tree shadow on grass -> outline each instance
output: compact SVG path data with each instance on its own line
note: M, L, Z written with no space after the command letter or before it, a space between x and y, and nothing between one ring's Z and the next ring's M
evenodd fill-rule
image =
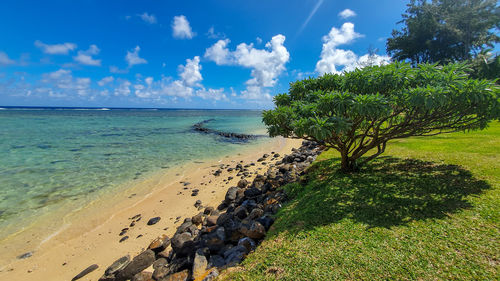
M308 182L304 185L294 184L287 186L287 190L292 198L291 202L280 211L279 216L282 223L279 228L283 227L289 230L296 228L306 229L333 223L348 218L367 225L368 228L377 227L383 227L387 228L406 224L412 221L436 218L445 218L448 214L472 207L466 197L477 194L491 187L484 181L475 179L471 173L457 165L439 164L419 160L382 157L369 164L358 173L346 174L338 171L339 159L330 159L318 162L311 166L306 177Z

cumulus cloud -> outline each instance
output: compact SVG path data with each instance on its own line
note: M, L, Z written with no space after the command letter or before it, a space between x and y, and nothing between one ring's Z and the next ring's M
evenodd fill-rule
M15 63L15 61L9 58L7 54L4 52L0 51L0 64L1 66L10 65Z
M44 43L37 39L34 43L35 46L42 50L43 53L47 54L51 54L66 55L71 51L75 50L77 48L77 44L71 43L65 42L67 43L49 45Z
M117 96L129 96L131 92L130 87L132 85L131 82L125 79L121 79L117 82L119 83L117 87L114 90L114 95Z
M138 46L137 46L132 50L134 51L127 51L127 53L125 59L127 63L129 68L133 66L133 65L142 64L146 64L147 62L147 61L139 56L140 47Z
M280 34L273 37L265 46L266 49L256 49L253 44L240 43L233 52L227 48L230 39L220 40L205 51L205 57L219 65L234 65L246 67L251 69L251 74L252 78L246 82L247 88L242 93L241 97L253 100L270 100L271 96L264 88L272 87L276 84L278 76L285 70L285 65L289 60L289 53L284 45L285 37Z
M172 23L173 35L174 38L183 39L192 39L195 35L195 34L192 30L189 22L185 16L183 15L179 15L181 16L175 16Z
M101 80L97 82L99 86L103 86L110 83L114 81L114 77L112 76L107 76L109 77L105 77L101 79Z
M347 9L346 9L342 11L338 14L341 18L345 19L356 16L356 14L353 10Z
M151 14L146 13L148 12L143 12L145 13L139 15L140 18L145 22L150 24L154 24L157 23L157 19L156 19L155 15Z
M95 59L92 57L98 54L99 54L100 50L96 45L91 45L88 50L84 51L78 51L77 55L72 58L77 62L84 65L96 66L100 66L101 64L101 60Z
M364 36L354 31L354 24L347 22L342 25L340 29L334 27L330 30L329 34L323 37L323 45L320 59L316 65L316 72L321 74L328 73L340 73L346 71L351 71L357 68L361 68L370 65L377 65L386 64L390 61L390 57L386 56L380 56L376 54L368 54L358 57L352 50L337 49L338 46L352 43L355 39Z
M42 75L42 81L43 86L37 89L38 92L45 92L49 94L49 96L56 97L64 97L73 95L75 93L80 96L86 96L90 93L91 89L91 78L74 78L70 70L62 69L53 72L47 73Z
M186 61L186 65L180 65L179 68L179 75L184 83L185 84L190 87L198 85L199 82L202 81L202 76L200 70L201 72L200 57L196 56L191 60L192 59L187 59Z

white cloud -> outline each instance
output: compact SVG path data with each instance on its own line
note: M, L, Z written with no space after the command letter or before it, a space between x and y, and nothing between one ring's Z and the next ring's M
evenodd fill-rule
M230 51L227 47L230 39L220 40L205 51L205 57L213 61L219 65L236 65L245 67L251 69L251 74L252 78L246 82L247 89L242 92L242 97L255 100L270 100L270 94L262 88L267 87L272 87L277 83L277 78L285 69L285 65L289 60L290 54L284 46L285 36L280 34L273 37L270 42L266 43L265 49L257 49L251 44L242 43L237 46L236 50Z
M315 14L324 1L325 0L318 0L318 1L311 11L309 15L302 25L297 33L298 34L300 34L305 28L309 22Z
M143 12L145 13L139 15L140 18L145 22L150 24L154 24L157 23L157 19L156 18L153 14L148 14L147 12Z
M81 64L93 66L100 66L101 64L101 60L95 59L92 57L98 54L99 54L100 50L96 45L91 45L88 50L84 51L78 51L77 56L73 57L75 61L80 63Z
M196 56L191 60L192 59L187 59L186 61L186 65L180 65L179 68L179 74L181 78L185 85L190 86L190 87L198 85L199 82L202 81L202 76L200 70L201 72L200 57Z
M4 52L0 51L0 65L5 66L3 65L7 65L14 64L15 62L15 61L9 58L7 54Z
M189 39L194 38L195 34L192 30L189 22L184 15L179 15L181 16L175 16L172 23L173 35L174 38L183 39Z
M338 14L341 18L345 19L356 16L356 14L353 10L347 9L346 9L342 11Z
M34 43L35 46L41 49L43 53L49 54L53 54L66 55L71 51L75 50L77 48L77 44L71 43L65 42L67 43L49 45L44 43L37 39Z
M137 46L132 50L134 51L127 51L127 53L125 59L127 62L129 68L133 66L133 65L142 64L146 64L147 62L146 60L140 57L139 56L140 47L138 46Z
M216 32L214 26L211 26L206 34L208 38L213 39L222 39L226 37L226 35L225 34L220 32Z
M354 24L348 22L343 24L340 29L333 27L332 28L328 35L323 37L323 45L320 59L316 65L316 72L321 74L328 73L341 73L345 71L351 71L357 68L361 68L370 65L377 65L386 64L390 61L390 57L386 56L380 56L376 54L372 54L370 55L366 54L360 57L358 57L352 50L337 49L338 46L351 43L357 38L364 36L354 31Z
M227 100L227 96L225 95L224 90L223 88L219 89L207 89L209 90L204 89L200 89L196 91L196 96L206 100L213 100L217 101L222 100Z
M220 40L206 50L204 57L209 59L213 61L218 65L225 65L233 63L231 55L231 53L227 47L231 40L227 39L223 39L225 40Z
M114 77L112 76L108 76L101 79L101 80L97 82L99 86L103 86L110 83L114 81Z
M131 91L130 88L131 84L132 83L127 80L124 80L120 79L118 87L117 86L114 90L114 95L117 96L126 96L130 95Z
M81 96L88 96L91 91L91 78L74 78L70 70L62 69L49 73L43 74L41 81L44 86L35 89L39 92L43 92L47 93L52 97L65 97L73 95L75 93Z

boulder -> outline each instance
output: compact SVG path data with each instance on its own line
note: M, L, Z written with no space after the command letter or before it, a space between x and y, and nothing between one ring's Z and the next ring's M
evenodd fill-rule
M186 268L186 270L169 275L158 280L159 281L187 281L189 277L189 272Z
M246 218L248 214L247 208L243 205L238 207L234 210L234 215L239 218L242 219Z
M210 215L212 216L207 217L206 221L206 225L208 226L212 226L217 224L217 219L218 221L219 216L215 215Z
M183 233L179 233L174 235L171 242L172 248L177 255L186 256L184 255L189 255L194 249L195 245L194 241L194 237L189 233L185 232Z
M225 201L229 203L235 201L237 197L237 193L239 189L238 187L234 187L234 186L229 188L225 196Z
M153 274L150 272L141 272L134 275L134 277L130 280L133 281L154 281L153 278Z
M170 243L170 239L167 235L163 235L163 236L157 238L152 241L148 247L148 249L150 249L154 251L156 253L158 253L164 250Z
M247 180L246 179L242 179L237 183L237 187L240 188L246 188L248 185L249 184Z
M192 219L191 219L193 224L198 225L202 224L203 220L203 213L200 212L200 213L192 217Z
M219 255L212 255L209 260L208 267L212 267L221 268L225 265L225 261L223 257Z
M201 240L202 245L206 247L212 252L217 252L224 247L226 239L226 235L224 227L218 227L216 230L210 233L206 234L202 236Z
M196 280L200 280L200 278L204 277L203 275L205 274L208 264L208 262L205 256L201 250L199 250L195 253L194 262L193 260L192 277Z
M241 224L241 225L239 229L239 232L246 236L247 236L253 239L262 239L266 234L266 230L265 228L260 222L256 221L250 221L252 222Z
M147 223L147 225L153 225L159 222L161 219L160 217L153 217L155 218L151 218Z
M161 267L165 267L168 263L167 259L162 257L162 258L157 259L153 264L153 269L156 269Z
M116 275L117 279L123 279L125 280L133 278L135 274L141 272L148 267L152 265L155 260L155 254L152 250L148 249L137 256L126 266Z
M105 271L105 275L114 275L114 274L122 269L130 263L130 256L128 255L120 258L111 264Z
M247 252L249 252L255 249L256 247L256 243L252 239L248 237L243 237L245 238L241 238L238 242L238 246L242 246L246 248Z

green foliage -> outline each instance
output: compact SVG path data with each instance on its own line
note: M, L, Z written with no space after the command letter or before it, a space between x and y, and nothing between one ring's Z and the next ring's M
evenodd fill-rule
M499 29L500 19L500 11L496 0L411 0L401 22L405 26L400 30L393 30L392 37L387 40L387 51L396 60L409 60L416 64L424 62L439 62L444 63L467 60L473 57L486 47L493 47L493 43L498 43L500 39L495 31Z
M479 54L476 58L472 59L469 64L470 68L470 76L474 78L483 79L497 79L497 84L500 83L500 58L499 54L494 57L488 52L491 50L485 50Z
M312 140L320 142L339 151L342 157L342 168L346 171L353 170L384 152L386 144L389 140L414 136L422 136L459 131L481 129L485 128L490 120L500 118L499 88L490 80L470 80L466 72L467 68L464 64L451 64L443 66L423 64L413 68L407 63L394 63L389 65L368 67L341 75L329 74L316 78L311 78L291 83L289 93L275 96L276 109L263 112L263 120L267 127L270 136L280 136ZM356 162L359 158L376 147L378 152L365 159L362 163Z

